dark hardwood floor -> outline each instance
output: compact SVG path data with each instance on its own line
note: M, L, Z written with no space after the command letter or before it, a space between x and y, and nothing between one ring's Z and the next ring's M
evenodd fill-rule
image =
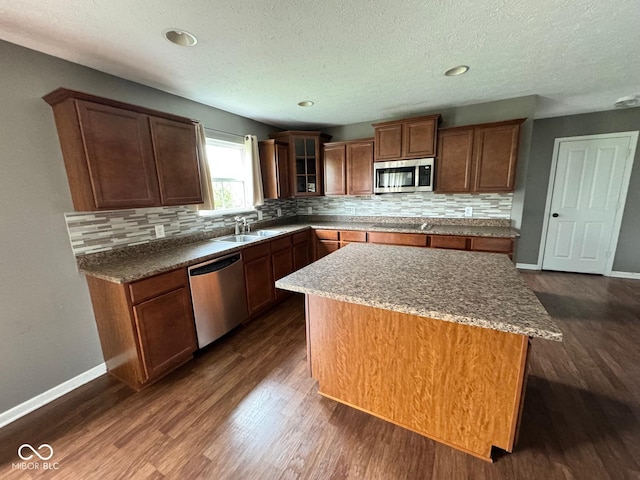
M513 454L499 453L493 465L317 395L314 381L309 378L305 357L303 298L295 297L255 321L231 333L176 372L137 394L106 375L0 430L0 478L111 479L346 479L577 479L640 479L640 281L546 272L522 274L564 332L564 343L532 339L530 367L519 440ZM27 471L12 469L19 444L52 444L57 471Z

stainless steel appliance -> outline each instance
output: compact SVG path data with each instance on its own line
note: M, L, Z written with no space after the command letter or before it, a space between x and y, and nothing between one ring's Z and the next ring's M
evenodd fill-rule
M199 348L202 348L228 332L248 318L248 312L245 288L245 281L243 265L241 254L237 253L194 266L188 268L198 343Z
M374 162L374 193L414 192L419 191L433 191L434 165L434 159L431 158L410 160L382 162Z

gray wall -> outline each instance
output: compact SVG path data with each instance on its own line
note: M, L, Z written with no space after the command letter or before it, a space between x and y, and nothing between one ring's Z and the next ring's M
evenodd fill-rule
M77 273L66 230L63 213L73 209L51 108L40 97L61 86L198 119L208 127L241 134L252 133L262 138L279 129L130 82L5 42L0 41L0 106L0 145L2 172L0 178L0 361L0 413L100 364L103 360L84 276Z
M537 96L529 96L480 104L442 109L438 111L427 111L400 117L380 119L361 123L323 129L328 133L333 136L332 141L338 141L362 138L373 137L374 130L371 124L401 118L440 113L443 119L441 127L457 126L492 122L520 118L528 118L522 126L519 149L519 156L516 175L516 180L511 217L513 227L520 229L522 220L525 190L525 180L527 173L535 109ZM519 247L515 257L519 260Z
M640 130L640 108L610 111L536 120L534 124L524 204L524 212L518 252L518 262L533 264L537 263L543 224L543 219L555 138ZM640 169L640 148L637 148L635 157L613 269L617 271L640 273L640 255L637 250L640 243Z

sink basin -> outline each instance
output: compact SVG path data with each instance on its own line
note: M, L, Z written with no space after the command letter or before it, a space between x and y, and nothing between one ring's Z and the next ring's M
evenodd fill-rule
M259 231L250 232L246 233L246 236L250 236L267 237L278 235L284 232L279 231L267 230L266 230L257 230Z
M246 243L251 242L257 240L256 236L242 235L229 235L231 236L227 236L219 238L215 238L214 241L220 241L238 243Z

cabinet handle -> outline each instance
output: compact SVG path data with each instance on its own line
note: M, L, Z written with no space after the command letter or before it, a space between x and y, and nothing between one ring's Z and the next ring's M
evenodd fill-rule
M552 217L556 218L560 216L559 215L558 213L554 213L553 212Z

